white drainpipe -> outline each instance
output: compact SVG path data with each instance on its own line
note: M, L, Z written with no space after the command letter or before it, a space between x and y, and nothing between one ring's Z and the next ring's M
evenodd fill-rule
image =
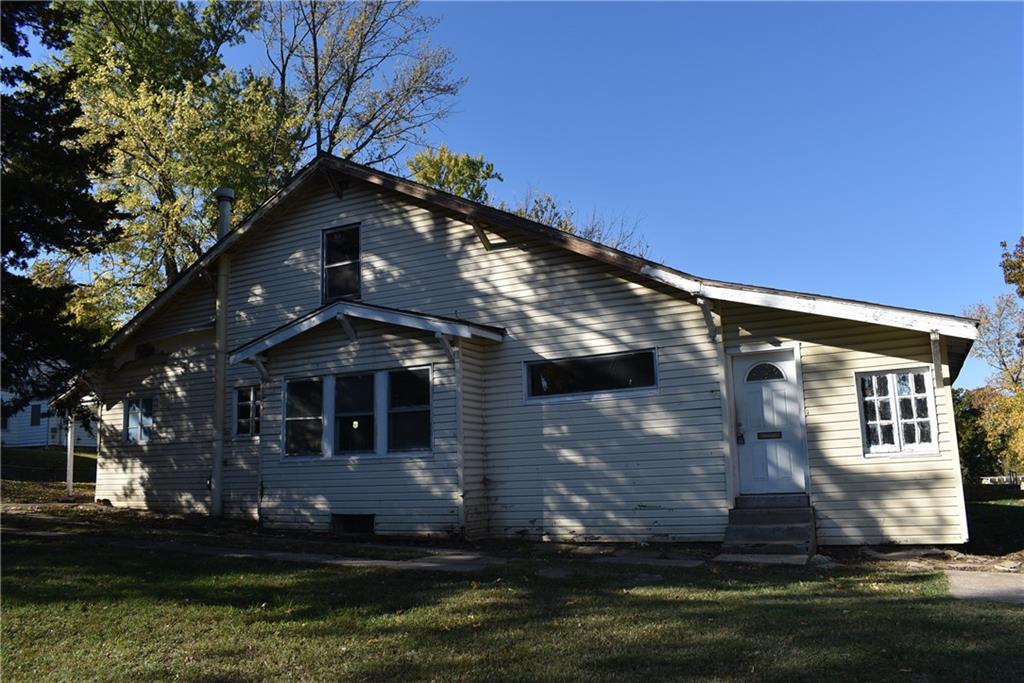
M228 289L230 269L230 258L225 254L218 259L215 322L215 380L213 424L214 431L213 440L212 474L210 482L211 502L211 514L215 517L223 516L223 459L224 451L227 350ZM215 190L215 196L218 202L218 239L223 238L231 229L231 215L235 194L231 188L222 187Z

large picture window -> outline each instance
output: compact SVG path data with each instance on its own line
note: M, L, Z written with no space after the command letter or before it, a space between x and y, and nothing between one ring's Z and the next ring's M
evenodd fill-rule
M349 297L357 297L360 292L360 232L358 224L325 231L323 235L322 254L322 284L323 298L324 302Z
M396 370L388 373L389 400L388 405L388 451L393 452L427 450L431 449L431 414L430 407L431 389L429 368Z
M526 364L528 397L537 398L605 393L655 387L657 384L655 350L611 354L565 359L530 362Z
M286 392L285 421L285 456L295 456L320 455L323 432L323 387L320 378L288 382Z
M239 436L256 436L260 434L261 411L261 398L259 385L236 388L235 434Z
M937 450L933 403L929 370L923 369L859 374L857 380L864 445L867 453L910 453Z
M342 376L335 378L335 418L334 453L371 452L376 451L375 407L374 374L369 374Z
M155 425L153 413L154 402L152 398L134 398L125 401L125 440L129 443L147 443L151 438Z

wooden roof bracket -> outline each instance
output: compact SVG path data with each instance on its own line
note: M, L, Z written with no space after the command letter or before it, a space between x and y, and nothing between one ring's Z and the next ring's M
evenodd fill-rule
M491 242L485 231L478 221L470 220L469 223L477 236L486 250L489 251L495 247Z
M340 314L335 317L341 324L345 331L348 338L351 342L355 342L357 339L357 334L354 326L347 315Z
M719 329L715 322L712 314L710 302L704 296L696 296L696 302L701 308L711 341L717 344L719 333Z
M271 376L265 364L267 358L262 355L257 355L248 360L252 365L256 367L263 382L268 382L271 380Z
M348 186L348 178L339 180L335 173L325 167L325 174L327 181L333 192L339 200L344 199L344 193Z
M455 354L449 338L448 336L439 332L435 334L442 347L446 355L450 362L455 363Z
M942 361L941 348L941 335L935 330L930 333L930 342L933 370L936 388L941 388L945 386L945 381Z

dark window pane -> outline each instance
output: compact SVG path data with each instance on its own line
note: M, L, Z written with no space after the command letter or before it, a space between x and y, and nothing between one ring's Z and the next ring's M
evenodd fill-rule
M865 419L868 421L877 421L877 413L875 405L873 401L864 401L864 407Z
M928 417L929 413L928 409L927 400L926 398L915 398L916 409L916 413L917 417L922 418Z
M925 375L921 373L916 373L913 375L914 383L914 389L915 393L920 394L924 394L926 391L925 379Z
M894 438L894 430L892 424L885 424L881 426L881 441L883 444L892 445L895 443Z
M240 403L237 407L237 418L240 420L245 419L249 419L251 414L250 410L251 404L245 403Z
M918 422L919 430L919 443L931 443L932 439L931 435L930 424L927 422Z
M877 392L879 396L889 396L889 387L888 376L883 375L876 377L876 384Z
M36 426L40 425L41 421L41 406L37 404L31 406L30 426Z
M287 383L287 396L286 417L319 417L322 413L322 386L320 380L301 380Z
M237 402L241 403L245 402L249 402L251 398L251 387L247 387L236 390Z
M761 363L751 368L746 377L746 382L763 381L778 380L785 379L782 371L776 366L770 363Z
M346 261L358 260L359 256L359 228L349 228L325 233L325 265Z
M909 444L914 444L916 441L916 432L914 423L903 423L903 431L904 443Z
M302 420L286 420L286 428L285 449L286 455L319 455L321 451L321 444L322 424L320 420L314 419L304 419Z
M389 373L389 404L391 408L427 406L430 404L430 375L427 369L393 371Z
M252 423L252 435L260 435L260 420L258 416L258 409L257 411L257 417L253 418Z
M359 291L359 263L355 262L345 265L326 267L326 290L325 294L327 299L356 295Z
M336 414L349 413L371 413L374 409L374 377L371 373L366 375L342 376L336 378L335 410Z
M884 420L892 420L891 410L891 406L890 401L886 400L878 402L879 415L879 419Z
M910 419L914 418L912 400L907 398L901 398L899 401L900 419Z
M564 394L584 393L655 386L654 352L639 352L607 356L542 362L529 365L529 392L531 396L548 396Z
M388 451L429 450L431 447L430 438L431 428L429 411L412 411L406 412L390 413L388 429L389 436Z
M374 419L372 414L352 416L340 416L336 418L335 431L336 452L375 451L375 437Z
M878 432L877 427L869 424L866 428L867 437L869 446L873 446L878 445L879 441L878 436Z
M869 376L861 377L861 389L863 397L870 397L874 395L873 384L873 379Z
M247 419L240 419L236 422L236 433L241 435L245 435L250 434L251 426L251 420Z

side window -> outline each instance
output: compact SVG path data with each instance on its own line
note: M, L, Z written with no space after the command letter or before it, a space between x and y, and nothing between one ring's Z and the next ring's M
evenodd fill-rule
M154 432L155 424L153 413L154 402L153 398L136 398L126 400L124 404L125 408L125 440L129 443L136 443L143 444L148 442Z
M322 298L325 302L343 298L358 297L360 293L360 231L358 224L324 231L322 247Z
M42 408L41 404L32 404L30 408L30 426L39 426L41 423Z
M286 389L285 424L285 456L320 455L323 432L323 388L321 379L310 379L288 382Z
M388 452L431 450L431 385L429 368L392 371L388 373Z
M257 436L260 432L261 410L261 390L259 385L236 388L235 434L241 436Z
M909 453L935 450L936 435L934 417L934 409L929 372L926 368L916 370L860 374L857 378L861 421L865 450L869 453Z

